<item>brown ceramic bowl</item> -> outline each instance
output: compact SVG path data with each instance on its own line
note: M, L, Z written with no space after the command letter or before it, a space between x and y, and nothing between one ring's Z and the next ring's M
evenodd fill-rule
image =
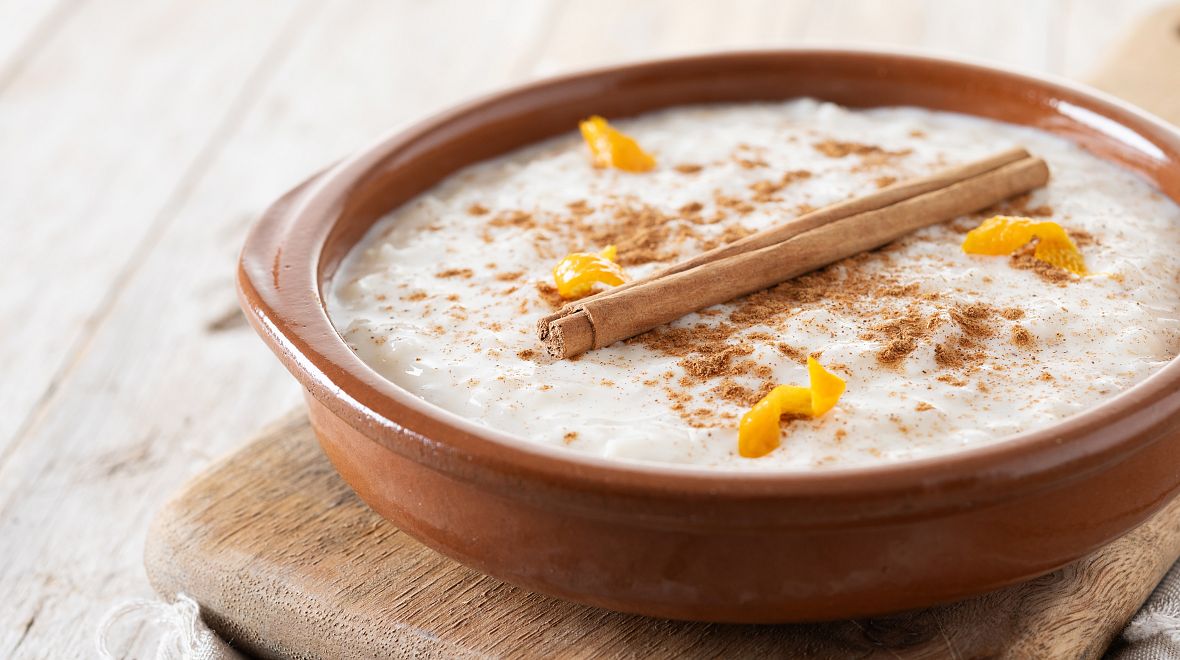
M607 608L664 617L729 622L787 622L879 614L953 600L1037 576L1069 562L1131 529L1169 499L1180 485L1180 361L1174 360L1145 381L1082 415L987 446L894 465L798 473L738 474L668 466L624 464L525 442L478 426L401 390L362 363L344 343L325 314L322 293L341 259L376 219L463 166L563 132L590 113L620 117L680 104L815 97L854 107L908 105L966 113L1034 126L1061 135L1152 180L1166 194L1180 202L1180 133L1119 101L1071 85L943 59L848 51L791 50L700 56L603 69L531 84L463 105L385 139L312 179L277 202L256 225L243 249L239 277L242 304L258 332L306 389L311 420L327 455L344 478L373 509L442 554L525 588Z

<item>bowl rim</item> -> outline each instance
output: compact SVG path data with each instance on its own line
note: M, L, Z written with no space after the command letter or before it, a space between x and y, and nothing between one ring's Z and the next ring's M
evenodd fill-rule
M251 230L241 254L238 271L239 294L248 318L309 393L381 445L448 474L513 492L522 480L585 494L740 502L757 499L811 503L889 497L899 499L892 515L910 515L920 510L947 509L1006 501L1027 492L1084 477L1159 439L1157 429L1180 411L1180 357L1175 358L1141 382L1087 410L1043 428L1012 435L985 445L890 463L806 470L743 470L610 459L531 442L482 425L422 399L381 376L357 357L334 328L324 308L321 253L330 232L340 218L348 195L375 168L451 124L529 96L597 79L658 73L665 68L705 63L736 67L753 60L836 58L909 67L936 66L1029 86L1064 116L1081 108L1084 113L1069 117L1164 167L1178 168L1180 131L1130 104L1076 83L960 59L886 49L809 47L705 53L601 67L538 80L482 96L390 133L313 178L277 202Z

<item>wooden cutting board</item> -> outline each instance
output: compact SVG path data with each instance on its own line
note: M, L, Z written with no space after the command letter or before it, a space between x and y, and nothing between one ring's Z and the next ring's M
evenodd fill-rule
M737 626L666 621L604 611L530 593L479 574L429 550L368 510L339 478L323 456L303 415L295 413L195 480L157 516L150 531L145 558L149 579L164 598L185 592L201 603L207 622L234 646L265 657L317 657L622 656L975 658L992 656L1093 658L1101 655L1180 553L1180 500L1174 501L1127 536L1065 568L1036 580L955 604L883 618L796 626ZM1147 19L1094 79L1095 84L1180 124L1180 6L1172 6Z

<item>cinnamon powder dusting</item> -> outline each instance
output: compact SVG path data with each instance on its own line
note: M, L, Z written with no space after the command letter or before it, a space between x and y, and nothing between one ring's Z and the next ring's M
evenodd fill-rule
M540 281L536 283L536 290L539 296L544 303L553 309L559 309L567 302L559 294L555 286L547 282Z
M895 365L911 354L917 349L919 341L930 335L939 326L939 318L924 315L912 308L901 316L876 325L871 329L877 334L877 338L885 343L877 354L877 361L885 365Z
M587 220L578 222L576 228L593 245L616 245L619 257L617 262L624 267L671 260L678 255L670 249L671 225L676 217L667 215L652 206L624 203L614 207L608 221L604 223L599 220Z
M491 226L499 228L510 227L515 227L523 229L534 229L537 225L536 221L532 214L521 210L511 210L498 213L487 223Z
M1015 345L1022 348L1030 348L1035 347L1036 343L1034 335L1026 328L1017 324L1012 330L1012 340Z
M945 369L971 368L987 359L981 341L996 333L992 323L995 317L1024 315L1015 308L1001 311L983 303L952 303L943 293L924 292L918 283L901 281L887 269L874 268L892 257L880 251L858 255L820 270L736 300L724 321L659 328L629 340L665 355L676 357L685 374L676 384L665 388L670 399L685 387L716 381L706 396L706 403L728 402L742 406L753 405L774 385L772 370L748 358L758 346L773 346L778 353L796 363L805 363L809 347L796 347L774 330L785 327L803 309L825 308L833 313L859 322L865 329L861 337L881 343L876 360L885 367L900 364L948 322L956 329L954 335L934 348L936 364ZM700 409L677 408L690 423L703 423ZM703 318L715 316L704 312Z
M750 185L749 189L754 193L753 197L754 201L765 203L778 200L774 195L791 184L811 177L811 172L804 170L788 171L776 179L759 181Z
M841 158L851 155L862 157L862 164L871 165L879 165L893 158L909 155L913 151L909 149L903 149L895 151L887 150L879 146L832 140L827 140L814 144L813 147L822 154L831 158Z
M702 381L719 376L730 375L730 366L735 357L748 355L753 352L753 348L746 344L719 347L717 351L702 351L699 355L685 358L680 361L680 366L685 370L689 383Z
M594 211L594 208L590 206L586 200L577 200L567 204L567 208L574 216L583 216L588 215Z
M723 230L721 234L715 238L702 241L701 245L703 250L710 250L722 245L728 244L746 237L756 232L744 225L736 224L730 226Z
M826 140L813 145L815 149L824 155L833 158L839 158L854 154L859 155L864 155L883 151L880 147L872 145L866 145L853 142L845 142L833 140Z
M1068 271L1036 258L1034 254L1037 241L1035 240L1017 250L1010 258L1010 264L1013 268L1030 271L1046 282L1060 286L1064 286L1078 277Z
M808 355L807 351L791 346L784 342L778 342L775 346L779 353L799 364L806 364Z
M982 303L975 303L964 305L956 305L949 310L949 315L966 337L973 338L985 338L993 336L995 332L989 321L996 314L996 310L993 306Z

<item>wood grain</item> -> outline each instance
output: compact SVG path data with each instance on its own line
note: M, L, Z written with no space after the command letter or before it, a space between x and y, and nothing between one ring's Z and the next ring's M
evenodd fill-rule
M30 60L40 48L58 32L63 23L73 12L73 0L7 0L0 3L0 92L4 89L26 62Z
M140 568L145 528L164 498L219 455L240 446L261 426L297 403L299 392L293 381L240 323L231 285L233 262L251 218L304 175L389 129L482 91L568 68L699 50L839 42L924 48L1076 77L1086 75L1133 18L1167 0L998 0L982 3L971 0L693 0L603 0L594 3L439 0L349 0L337 3L102 0L0 0L0 281L6 286L0 311L0 515L0 658L90 657L96 625L110 606L127 597L152 595ZM150 657L151 634L128 625L121 647L127 657Z
M1133 101L1136 105L1180 125L1180 4L1160 8L1141 21L1137 29L1122 40L1111 55L1092 76L1092 84L1119 97ZM1155 67L1148 63L1159 63Z
M60 192L50 196L35 185L7 186L0 198L0 229L19 240L0 262L0 282L25 284L9 288L0 301L0 317L5 323L0 359L7 376L0 384L0 407L24 413L0 417L0 457L27 438L24 432L44 411L55 382L72 368L75 357L84 352L91 330L103 320L111 304L112 284L122 281L151 246L154 236L201 168L208 147L241 110L239 99L250 94L267 48L278 47L298 5L281 0L251 3L248 13L231 0L194 3L173 0L145 5L128 2L83 6L57 28L58 36L31 52L13 72L0 103L0 141L8 155L19 154L21 159L0 159L0 181L53 182ZM258 31L223 33L224 24L236 20L254 25ZM195 62L191 55L212 42L220 45ZM143 45L155 46L153 58L142 57ZM86 121L74 117L84 108ZM16 322L23 317L37 323Z
M884 618L798 626L735 626L665 621L610 612L533 594L481 575L427 549L372 512L350 492L321 453L303 414L294 414L260 436L238 454L198 478L155 519L145 555L148 574L158 592L167 597L183 590L204 605L207 621L235 645L265 657L511 657L525 655L596 657L889 657L893 658L990 657L1094 658L1100 655L1180 553L1180 499L1120 540L1070 566L1036 580L956 604Z
M171 142L173 132L200 138L200 126L184 113L156 117L169 125L127 155L136 163L109 165L79 140L80 178L92 168L118 178L117 191L90 180L61 199L42 206L59 226L29 228L28 253L19 256L32 270L20 276L0 257L0 282L51 280L59 316L47 316L40 307L21 307L21 295L36 296L35 286L10 291L1 303L0 402L15 412L39 396L38 405L0 457L0 592L11 596L0 600L0 657L90 657L95 631L108 608L128 597L152 595L141 567L147 521L178 485L299 402L298 387L241 320L233 288L234 265L247 227L268 203L307 174L394 126L522 76L521 53L541 31L544 11L515 9L513 22L490 39L477 37L481 27L518 3L422 3L415 0L299 5L283 1L277 4L298 11L281 40L251 12L268 8L261 3L215 22L225 49L236 39L270 39L254 52L223 55L237 69L263 71L225 118L215 140L203 140L201 159L182 177L170 164L189 156L185 141ZM128 40L128 50L165 49L181 40L181 31L151 11L144 18L157 28L102 12L75 16L70 24L111 31L104 40ZM463 15L472 21L454 32L471 64L447 73L448 85L438 85L403 63L419 58L446 63L455 43L436 37ZM140 64L159 76L183 75L184 62L199 55L197 44L184 43L184 54ZM72 223L82 225L70 244L38 266L39 236L72 232ZM150 639L133 626L116 631L130 643L118 645L132 657L149 657ZM146 241L111 285L106 265L128 255L105 241ZM232 2L185 3L172 19L193 21L199 11L223 12ZM87 218L81 209L108 196L122 200ZM218 41L204 18L192 30L208 34L201 48ZM97 82L60 91L74 101ZM118 148L136 144L134 137L108 134ZM220 72L211 83L230 86L236 79ZM64 129L83 134L85 122L63 123ZM103 255L103 262L69 251L83 249ZM12 127L0 126L0 145L17 145L5 139ZM0 433L8 430L15 414L0 419ZM68 157L38 156L61 167ZM155 103L169 103L167 95L153 91ZM0 195L0 210L18 201ZM24 205L40 197L26 189ZM0 223L35 213L33 207Z

